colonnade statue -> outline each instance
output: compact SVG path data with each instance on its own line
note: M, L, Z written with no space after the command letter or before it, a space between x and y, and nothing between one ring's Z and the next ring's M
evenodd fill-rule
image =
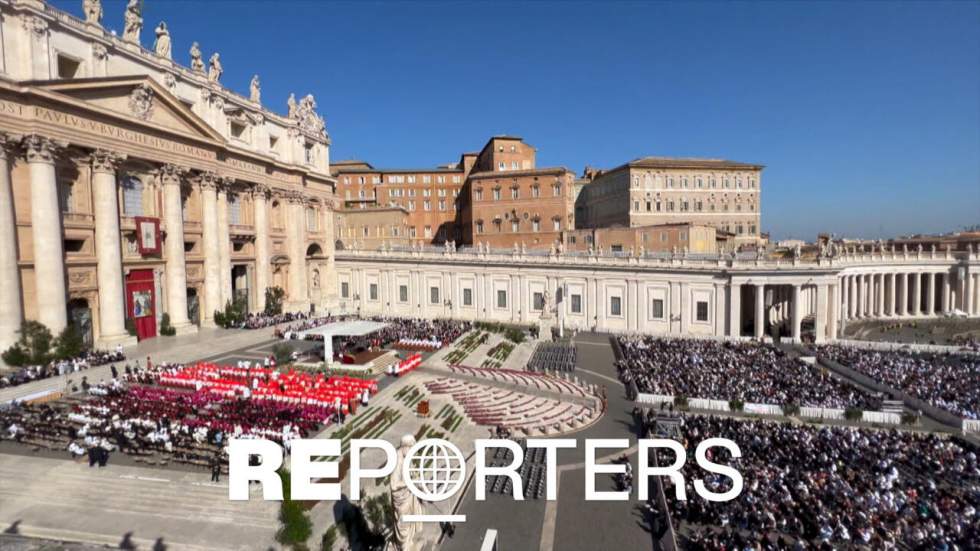
M395 514L393 530L396 540L396 547L402 551L417 551L421 546L421 535L420 524L413 522L402 522L401 519L406 515L420 515L424 513L423 505L420 499L409 490L403 472L403 465L407 458L408 451L417 443L414 436L406 434L402 438L397 454L396 467L391 476L390 489L390 495Z
M140 35L143 25L140 0L129 0L127 4L124 16L124 25L123 40L137 44L140 44Z

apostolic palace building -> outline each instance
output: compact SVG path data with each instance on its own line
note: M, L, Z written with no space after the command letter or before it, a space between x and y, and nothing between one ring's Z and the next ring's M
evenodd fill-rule
M286 112L268 109L256 75L246 96L223 87L221 56L185 39L175 47L190 52L190 68L175 63L167 25L144 28L138 1L129 2L120 36L104 28L101 3L84 1L84 21L38 0L0 0L0 330L0 350L14 342L23 319L38 320L55 332L74 322L100 347L133 342L125 327L130 319L141 339L155 336L165 312L179 333L213 324L213 313L234 298L244 299L251 311L262 310L267 287L281 287L289 310L348 311L368 315L453 317L627 332L760 337L777 329L797 340L806 327L820 341L835 338L842 324L854 318L936 316L958 310L975 316L980 310L980 254L972 248L827 243L815 249L770 252L761 245L761 164L647 157L580 178L564 167L537 168L533 148L518 138L496 135L478 152L462 154L458 163L427 169L377 169L365 162L330 163L330 138L312 95L274 99Z

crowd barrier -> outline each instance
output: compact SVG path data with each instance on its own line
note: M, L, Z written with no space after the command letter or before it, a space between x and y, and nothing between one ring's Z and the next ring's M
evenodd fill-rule
M808 418L841 421L845 420L845 412L843 409L816 407L811 407L800 407L799 416Z
M958 430L963 429L963 420L950 412L938 408L905 392L886 385L850 367L823 356L818 356L819 363L841 376L886 395L895 400L900 400L910 409L919 411L931 418L943 424Z
M901 421L901 414L894 412L868 411L864 411L862 415L862 420L867 423L884 424L899 424Z
M801 406L798 416L813 419L841 421L846 419L845 410L841 409L806 406ZM690 398L687 405L691 409L711 411L732 412L729 401L698 398ZM900 414L889 412L864 411L862 415L862 421L867 423L886 424L898 424L902 421ZM782 406L767 404L745 403L742 409L743 413L774 416L784 416L784 411ZM644 393L638 393L635 400L636 404L655 406L674 403L675 396ZM980 431L980 423L974 430Z
M772 415L779 416L783 415L783 408L780 406L765 404L745 403L742 410L746 413L765 415Z
M964 419L962 427L964 433L980 433L980 420L974 420Z
M729 402L725 400L717 400L698 398L688 399L688 407L694 409L717 411L730 411Z
M673 403L675 397L667 395L657 395L653 394L637 393L635 402L641 404L657 405L661 403Z
M837 339L834 344L872 350L893 351L905 351L935 353L971 353L976 354L976 352L962 346L950 345L939 345L915 343L888 342L882 341L869 341L846 339Z

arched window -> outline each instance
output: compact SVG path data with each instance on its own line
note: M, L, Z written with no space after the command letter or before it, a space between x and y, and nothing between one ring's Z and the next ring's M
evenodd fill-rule
M229 223L233 225L241 224L241 202L237 194L229 194L227 199L228 203Z
M131 176L127 176L122 180L123 200L123 211L126 216L143 216L143 184L138 178Z

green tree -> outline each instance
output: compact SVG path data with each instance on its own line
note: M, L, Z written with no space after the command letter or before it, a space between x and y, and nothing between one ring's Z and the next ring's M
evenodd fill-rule
M334 545L336 544L338 537L338 530L336 524L325 531L321 539L320 550L323 551L333 551Z
M62 330L55 342L55 357L62 360L74 358L79 356L85 351L85 343L82 335L74 324L70 323Z
M47 363L50 359L50 352L53 340L51 332L46 326L41 323L36 321L29 320L22 323L20 331L20 337L19 344L25 351L29 358L29 363L33 365L39 365Z
M302 502L293 501L290 497L290 477L288 469L282 468L279 473L282 482L283 500L280 507L279 518L281 525L276 535L276 540L283 545L297 551L306 549L306 542L312 534L312 523Z
M285 293L283 289L277 286L268 287L265 292L265 302L264 313L269 316L282 314L282 310Z

